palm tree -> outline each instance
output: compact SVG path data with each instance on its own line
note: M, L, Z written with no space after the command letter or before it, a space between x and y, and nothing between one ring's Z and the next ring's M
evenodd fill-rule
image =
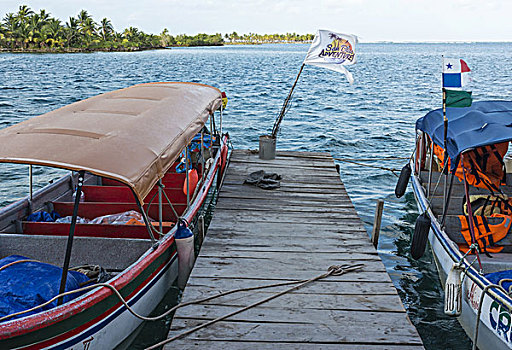
M47 10L41 9L39 15L39 17L42 23L45 24L50 20L50 14L45 11Z
M88 47L96 34L96 24L92 18L86 10L81 10L78 16L78 23L79 31L83 37L85 43Z
M106 41L111 37L114 30L113 26L110 20L106 18L103 18L100 23L99 27L99 31L100 35L104 41Z
M7 13L4 18L3 20L4 24L4 31L6 38L6 40L11 42L11 49L13 50L15 45L16 39L16 32L19 25L19 23L14 13Z
M19 24L19 25L16 29L15 33L16 37L16 41L21 43L21 48L24 49L29 46L28 45L29 39L30 38L31 28L29 24L25 22L23 22Z
M29 16L33 15L35 13L26 5L20 5L19 8L18 12L16 15L16 17L21 23L29 21L28 20Z
M47 21L49 22L43 27L43 32L42 37L44 37L44 43L50 45L50 47L54 47L56 45L62 45L62 38L63 28L59 19L52 18Z
M131 42L135 42L139 40L140 33L138 28L129 26L131 27L125 29L123 33L124 37L129 41Z
M73 17L69 17L69 21L65 23L65 28L64 28L67 45L67 47L70 47L78 37L79 33L79 24L77 19Z

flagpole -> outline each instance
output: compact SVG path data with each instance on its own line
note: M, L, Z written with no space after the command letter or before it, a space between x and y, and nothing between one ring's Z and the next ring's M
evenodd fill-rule
M305 65L305 63L303 63L301 67L293 85L284 103L280 113L274 124L272 132L272 138L276 138L277 137L277 133L279 130L280 125L284 116L286 112L287 107L290 101L295 87L297 83Z

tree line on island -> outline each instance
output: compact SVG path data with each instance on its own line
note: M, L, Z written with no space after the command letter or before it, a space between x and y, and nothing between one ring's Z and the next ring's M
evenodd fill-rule
M262 35L252 33L239 35L235 32L228 34L199 34L192 36L182 34L175 36L170 35L168 30L164 29L159 35L145 33L137 28L131 26L120 32L115 31L112 22L107 18L103 18L100 22L96 22L86 10L81 10L76 17L71 17L65 22L53 17L43 8L37 13L25 5L21 5L16 13L7 13L0 22L0 49L4 51L39 52L71 52L104 51L132 51L173 47L204 46L218 46L226 44L244 44L298 42L310 42L313 38L313 34L300 35L295 33L279 34L266 34Z

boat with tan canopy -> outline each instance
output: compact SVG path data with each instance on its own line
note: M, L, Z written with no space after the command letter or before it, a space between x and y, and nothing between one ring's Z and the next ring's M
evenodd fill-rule
M45 348L66 349L85 345L89 348L114 348L143 322L131 314L112 291L116 289L137 314L149 315L179 276L175 237L190 232L213 188L220 186L224 169L228 160L228 134L222 135L222 94L217 88L201 84L172 82L141 84L93 97L28 120L0 131L0 162L53 167L73 171L54 183L0 210L0 282L10 285L10 291L0 292L0 348ZM220 130L216 127L214 113L220 111ZM109 284L112 288L104 287L97 283Z

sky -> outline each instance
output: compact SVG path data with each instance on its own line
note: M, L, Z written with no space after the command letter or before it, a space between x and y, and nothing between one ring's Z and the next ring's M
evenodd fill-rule
M54 16L66 22L70 16L76 16L81 9L86 9L98 23L104 17L111 19L115 29L120 31L129 26L137 27L147 33L159 34L166 27L172 35L183 34L194 35L198 33L231 33L235 30L238 34L253 33L263 34L295 32L300 34L315 33L317 29L327 29L343 33L357 34L361 42L394 41L392 42L512 41L512 0L106 0L28 0L22 1L0 0L0 16L4 16L7 12L16 12L20 4L25 4L37 11L44 8Z

